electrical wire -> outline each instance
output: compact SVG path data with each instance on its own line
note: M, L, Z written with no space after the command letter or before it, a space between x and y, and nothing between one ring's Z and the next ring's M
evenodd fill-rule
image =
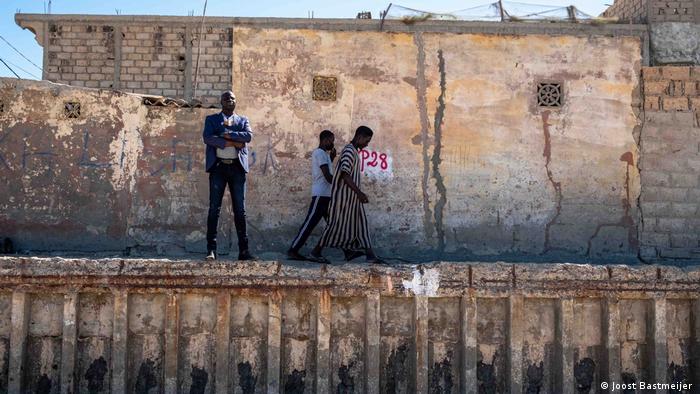
M16 52L33 65L38 69L43 72L43 69L37 65L31 60L27 57L20 51L16 48L8 41L1 35L0 34L0 39L1 39Z
M207 5L208 0L205 0L200 29L198 40L197 56L196 63L194 81L194 89L193 98L197 97L198 78L199 68L201 49L201 44L203 40L203 33L205 22L205 17Z
M22 79L21 78L6 62L1 58L0 57L0 62L1 62L15 75L18 79Z
M38 80L39 80L43 79L39 77L23 68L16 64L8 60L6 60L6 62L23 72Z

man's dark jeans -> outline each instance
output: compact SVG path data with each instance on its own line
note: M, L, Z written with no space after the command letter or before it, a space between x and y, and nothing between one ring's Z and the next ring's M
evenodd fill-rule
M238 241L239 251L248 251L248 240L246 227L245 206L245 191L246 173L238 160L234 159L232 164L225 164L218 159L209 174L209 207L207 223L207 251L217 250L217 231L222 202L226 187L228 185L232 200L234 219Z

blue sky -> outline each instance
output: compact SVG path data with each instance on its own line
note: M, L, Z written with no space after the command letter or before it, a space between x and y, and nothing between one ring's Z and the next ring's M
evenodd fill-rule
M212 16L285 17L307 17L309 11L313 11L316 18L353 18L359 11L371 11L374 18L387 7L390 1L354 0L335 1L323 0L298 0L294 2L275 0L238 1L228 0L208 0L207 15ZM51 10L52 14L103 14L114 15L119 10L122 15L135 14L187 15L192 12L201 16L204 0L178 0L160 1L122 0L118 2L78 0L51 0ZM42 49L34 39L34 35L16 25L14 18L15 12L32 13L43 13L48 0L0 0L0 35L37 65L42 66ZM407 7L435 12L450 12L490 3L497 0L398 0L392 0L397 4ZM23 78L34 79L41 76L41 71L16 52L4 41L0 40L0 57L5 61ZM588 14L599 15L612 0L520 0L520 2L564 6L572 4ZM8 77L15 76L0 62L0 77Z

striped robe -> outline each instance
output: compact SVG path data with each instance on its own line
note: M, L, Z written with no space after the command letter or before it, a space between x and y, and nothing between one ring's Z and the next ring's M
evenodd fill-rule
M352 248L358 248L362 249L371 248L371 244L367 219L364 206L360 201L356 193L342 180L341 172L349 173L356 185L360 187L361 166L360 159L357 149L351 144L347 144L342 151L333 177L331 199L328 223L321 238L319 245L323 247Z

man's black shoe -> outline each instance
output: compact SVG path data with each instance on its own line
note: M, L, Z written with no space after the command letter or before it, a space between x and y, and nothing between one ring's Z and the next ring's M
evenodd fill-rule
M366 252L362 250L343 249L344 256L346 261L350 261L359 257L367 255L366 254Z
M252 255L248 250L246 250L239 252L238 259L239 260L256 260L257 258L257 257Z
M305 261L309 260L307 258L296 251L289 249L287 252L287 257L289 260L300 261Z
M216 252L213 250L212 250L207 253L206 260L211 261L216 260L217 256L216 257Z

